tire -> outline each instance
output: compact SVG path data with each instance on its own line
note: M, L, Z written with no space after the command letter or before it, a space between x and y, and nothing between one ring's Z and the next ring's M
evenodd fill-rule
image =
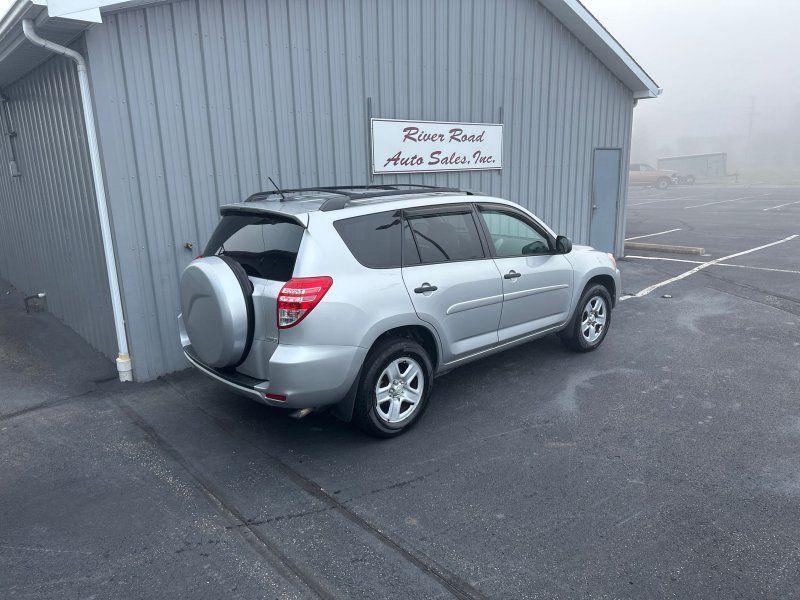
M661 178L657 180L656 184L656 188L660 190L664 190L668 188L670 184L670 180L667 178Z
M597 284L586 287L577 305L574 316L567 327L559 334L562 341L569 349L578 352L589 352L598 348L603 341L611 324L612 302L610 294L605 286ZM599 321L598 316L606 316L598 332L597 323L594 327L594 333L587 325L587 316L589 325L592 321ZM603 307L595 316L587 313L591 305L594 310Z
M685 180L686 184L690 185L690 186L695 184L696 180L694 176L690 175L691 176L687 176Z
M427 406L433 379L433 367L431 359L425 349L413 339L397 337L380 342L372 348L366 359L362 370L354 407L353 422L366 433L379 438L389 438L402 434L418 421ZM413 368L419 369L417 375L408 372ZM385 390L380 394L381 402L378 395L381 389ZM414 404L408 401L417 398Z
M218 257L223 260L233 272L239 283L241 291L245 300L247 315L247 333L245 341L245 347L239 360L230 366L235 368L241 365L247 358L253 343L255 328L255 313L253 297L254 287L242 265L231 258L223 254Z

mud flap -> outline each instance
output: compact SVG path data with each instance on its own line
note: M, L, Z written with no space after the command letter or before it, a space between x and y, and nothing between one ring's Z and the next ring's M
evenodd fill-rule
M348 423L352 421L355 401L362 375L363 365L362 366L343 400L332 406L330 413L342 421Z

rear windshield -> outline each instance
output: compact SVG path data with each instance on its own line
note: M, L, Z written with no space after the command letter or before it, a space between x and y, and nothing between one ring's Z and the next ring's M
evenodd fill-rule
M248 276L286 282L291 279L304 228L300 225L267 217L247 215L225 215L216 228L203 254L205 256L224 254L241 264Z

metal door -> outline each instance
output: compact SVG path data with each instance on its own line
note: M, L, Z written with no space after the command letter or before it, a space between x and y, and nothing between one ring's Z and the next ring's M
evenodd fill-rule
M620 190L621 158L622 154L620 149L595 149L593 164L593 182L590 233L590 245L599 250L610 252L614 252L617 228L618 206Z

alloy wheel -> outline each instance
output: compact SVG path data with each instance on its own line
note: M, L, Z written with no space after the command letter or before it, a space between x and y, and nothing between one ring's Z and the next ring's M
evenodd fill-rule
M606 302L600 295L591 297L585 306L582 312L581 323L581 333L583 337L589 344L594 344L600 337L604 330L607 318L607 309Z
M423 396L425 381L422 367L415 359L408 357L402 357L394 360L387 365L381 373L375 387L375 410L380 419L387 423L394 424L401 422L409 418L416 410Z

